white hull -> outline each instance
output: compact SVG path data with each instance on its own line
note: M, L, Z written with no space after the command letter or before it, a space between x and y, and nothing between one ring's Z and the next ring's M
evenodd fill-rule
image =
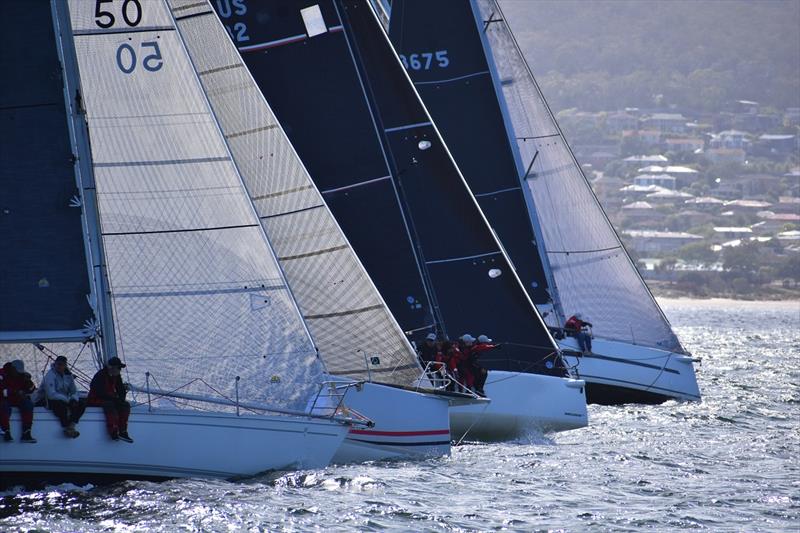
M492 441L507 440L523 436L531 431L552 432L571 430L587 426L588 420L583 380L492 370L489 374L484 390L492 402L488 405L451 407L450 421L453 438L459 440L466 434L466 439Z
M564 355L568 364L575 367L580 378L587 382L587 398L590 402L608 404L634 402L655 403L671 399L700 401L700 393L691 357L663 350L625 343L596 338L592 340L592 354L580 357L570 355L569 351L579 351L576 339L568 337L558 342L565 351Z
M18 410L14 408L11 425L14 442L0 442L0 472L4 475L40 473L45 480L51 476L69 479L69 475L169 478L182 477L226 478L254 475L269 470L299 468L317 468L327 466L350 427L333 421L290 416L266 416L155 409L150 413L144 405L132 408L128 430L135 443L112 441L107 433L102 409L89 407L77 425L81 436L75 439L66 438L58 421L53 413L43 408L35 408L32 433L39 443L29 444L19 442L21 431Z
M446 455L450 453L449 401L447 397L411 391L389 386L372 383L365 383L357 388L349 388L345 398L346 406L371 420L376 424L372 428L356 427L351 428L345 440L333 458L333 462L342 464L387 459L408 459Z

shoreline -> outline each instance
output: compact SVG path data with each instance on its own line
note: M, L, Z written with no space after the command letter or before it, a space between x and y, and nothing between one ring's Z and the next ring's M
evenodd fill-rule
M788 302L800 302L800 287L794 288L787 288L770 285L766 285L751 293L737 294L728 291L714 292L703 286L688 286L684 283L653 280L645 280L648 286L656 298L663 299L719 300L720 299L732 301L753 302L757 301Z

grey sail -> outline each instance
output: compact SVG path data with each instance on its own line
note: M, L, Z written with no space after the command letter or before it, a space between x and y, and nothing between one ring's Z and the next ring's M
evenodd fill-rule
M126 380L143 389L149 382L160 389L198 395L217 395L300 409L317 389L323 366L252 205L169 9L163 1L116 3L102 6L90 0L69 0L71 28L80 74L82 99L91 140L93 170L96 183L100 224L114 310L117 354L128 364ZM207 41L209 49L224 44Z
M523 165L530 170L521 177L532 193L536 211L532 216L537 217L544 237L544 246L559 300L565 316L581 311L593 322L595 336L676 351L684 351L669 323L636 269L586 180L550 110L514 38L496 0L478 0L476 4L483 22L488 48L498 75L505 104ZM551 314L547 320L551 326L562 326L556 314Z
M329 373L399 385L409 385L419 378L422 371L410 344L367 274L286 136L210 5L192 0L168 0L180 33L244 182L325 365Z

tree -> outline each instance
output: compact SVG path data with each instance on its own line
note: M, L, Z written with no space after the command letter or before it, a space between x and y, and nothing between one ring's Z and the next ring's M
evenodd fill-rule
M688 243L677 251L677 256L686 261L694 261L704 263L714 263L718 258L717 253L713 251L707 242Z
M745 242L738 246L726 247L723 253L723 267L725 270L743 277L750 277L757 272L761 262L761 258L759 252L759 244L752 242Z

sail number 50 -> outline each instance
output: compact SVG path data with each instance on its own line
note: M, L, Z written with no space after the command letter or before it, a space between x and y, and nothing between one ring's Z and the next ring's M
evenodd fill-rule
M142 8L140 0L122 0L120 11L123 20L128 27L135 27L140 23L142 18ZM105 29L111 28L115 24L116 20L113 12L106 10L104 4L112 4L115 0L96 0L95 9L95 22L98 27Z
M415 53L407 55L399 54L401 61L406 69L417 70L430 70L432 66L440 68L445 68L449 66L450 62L447 49L433 52Z

